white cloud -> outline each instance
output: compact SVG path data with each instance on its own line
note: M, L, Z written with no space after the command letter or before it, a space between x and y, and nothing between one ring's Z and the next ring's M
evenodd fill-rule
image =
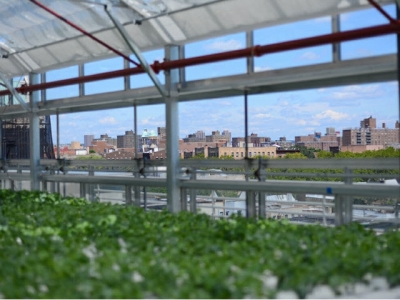
M219 40L205 46L206 51L207 50L214 51L225 51L236 50L242 48L243 48L243 46L241 42L237 40L233 39L232 39L224 41L220 40Z
M350 85L352 86L347 86L343 88L339 91L335 92L332 93L330 98L337 99L349 99L370 98L374 98L383 94L383 91L379 85L368 85L364 86L356 85Z
M257 72L268 71L273 69L267 66L255 66L254 71Z
M307 124L308 123L304 120L298 120L296 123L296 125L302 125L303 126Z
M104 124L116 124L117 122L114 117L113 117L107 116L109 117L105 117L101 119L99 119L99 123Z
M311 61L316 60L320 58L320 54L319 56L317 53L310 51L308 51L304 53L300 56L300 59L305 60Z
M327 110L315 115L315 117L316 119L325 120L329 119L337 121L349 118L349 115L344 113L337 112L332 110Z
M266 114L258 113L260 114L257 114L256 113L255 118L270 118L271 116L271 114Z

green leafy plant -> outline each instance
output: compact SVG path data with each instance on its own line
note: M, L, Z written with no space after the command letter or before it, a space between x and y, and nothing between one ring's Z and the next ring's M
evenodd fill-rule
M395 231L377 235L357 224L341 227L304 226L291 224L285 221L246 219L238 216L220 220L213 220L207 215L185 212L177 213L146 211L138 207L86 202L86 200L39 192L0 190L0 294L6 298L237 298L263 298L274 297L278 291L292 290L300 297L305 297L317 285L329 285L338 295L343 285L365 281L366 275L385 277L392 286L400 285L398 250L400 246L400 233Z

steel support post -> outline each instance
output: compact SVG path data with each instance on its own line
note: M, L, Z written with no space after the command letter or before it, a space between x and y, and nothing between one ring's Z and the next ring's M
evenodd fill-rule
M3 122L1 118L0 120L0 157L2 164L4 163L5 159L6 158L2 155L6 153L5 150L3 154ZM2 171L4 172L3 168ZM3 164L2 167L4 166Z
M400 34L397 34L397 80L398 86L397 84L398 90L398 106L397 104L398 112L398 116L400 119ZM399 22L400 20L400 0L397 0L396 11L396 17ZM400 170L400 158L398 161L397 169ZM399 142L400 140L400 128L398 132ZM400 200L400 196L398 199Z
M29 135L30 141L30 170L31 190L40 190L40 181L39 177L40 167L40 138L39 117L37 113L39 100L40 100L40 91L36 91L31 93L30 98L30 108L31 112L29 113L30 117ZM40 75L32 73L30 75L30 84L34 85L40 83Z
M125 204L128 205L132 205L132 186L128 185L126 185L125 188Z
M258 195L258 218L265 218L266 216L266 193L264 192L259 192ZM264 182L266 179L266 169L265 171L266 165L264 164L263 163L261 156L259 159L259 171L258 169L259 175L259 180L260 182Z
M16 185L17 189L18 190L22 190L22 181L20 180L18 180ZM20 165L18 165L17 170L17 174L22 174L22 170Z
M186 69L184 68L180 68L179 71L179 88L181 88L185 87L186 83ZM179 46L179 58L180 60L185 58L185 46L183 45L181 46Z
M352 222L353 202L353 198L350 196L336 196L335 199L335 225L338 226L348 224ZM350 176L346 176L344 182L347 186L352 184L352 179ZM350 175L352 174L351 170L346 167L345 170L345 175Z
M190 211L194 213L198 212L197 211L197 199L196 201L197 196L197 192L195 189L191 189L190 192ZM196 180L196 170L194 167L191 171L190 179L192 180Z
M345 224L348 224L352 222L353 206L354 198L350 196L344 196L344 201L345 199L344 206L344 220ZM353 183L353 179L350 176L352 174L352 170L348 169L350 168L345 168L345 174L349 176L347 176L345 178L345 183L346 185L350 185Z
M181 188L181 211L187 211L187 189L185 188Z
M130 90L131 86L130 83L130 76L124 76L124 90ZM124 61L124 69L129 69L130 65L129 66L129 61L125 60Z
M341 59L341 44L339 43L333 43L332 46L332 58L333 62L339 62ZM338 15L333 15L331 20L332 28L332 33L336 33L340 32L340 16Z
M43 105L47 99L47 90L43 89L42 91L41 89L41 101ZM46 82L46 73L41 73L40 76L41 77L41 81L42 83Z
M247 56L246 60L247 68L247 74L255 73L254 72L254 56ZM253 31L250 31L246 32L246 46L247 48L255 46L254 45L254 35Z
M82 198L86 199L86 184L81 182L79 185L80 187L80 198Z
M247 191L246 194L246 217L249 218L256 218L257 216L256 208L255 193L254 191Z
M85 95L85 84L82 82L80 82L79 85L79 96L82 97ZM84 72L84 66L83 64L79 64L78 67L78 73L79 77L83 77L85 75Z
M56 192L55 185L57 183L53 182L50 182L50 191L51 193L55 193ZM54 167L51 167L50 170L50 175L55 175L55 172Z
M140 177L140 173L139 172L140 168L138 154L139 153L138 148L139 146L137 128L137 107L138 106L134 105L134 125L135 139L134 143L135 153L135 167L134 176L138 178ZM140 207L141 203L140 190L140 186L136 185L134 187L135 206Z
M59 161L60 157L60 142L59 125L59 112L57 112L56 115L56 136L57 150L56 157ZM61 193L60 186L60 182L57 182L57 192L60 193ZM57 175L58 174L60 174L60 171L58 167Z
M95 188L94 184L88 184L87 187L88 200L93 202L96 201L95 192ZM94 168L93 166L89 166L89 170L88 175L90 176L94 176L95 173Z
M167 182L167 206L170 212L174 213L179 212L181 207L180 200L179 175L179 152L178 148L179 142L179 125L178 102L178 97L177 86L179 82L179 69L173 69L165 72L165 79L168 96L165 97L166 129L167 140L166 143L166 148ZM179 58L179 46L171 45L167 45L165 48L165 54L166 60L171 61Z

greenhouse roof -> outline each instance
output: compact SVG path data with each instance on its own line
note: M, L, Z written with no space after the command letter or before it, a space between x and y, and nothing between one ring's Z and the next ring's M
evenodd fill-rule
M114 15L124 27L130 38L141 51L158 49L170 44L183 44L194 41L289 22L332 15L369 6L368 0L206 0L55 0L0 0L0 72L9 77L17 76L34 72L40 73L49 70L115 56L111 51L65 22L66 19L104 43L126 55L132 53L117 30L105 9L105 4L111 9ZM45 7L55 12L65 19L58 18L44 9ZM378 0L379 4L392 3L394 0Z

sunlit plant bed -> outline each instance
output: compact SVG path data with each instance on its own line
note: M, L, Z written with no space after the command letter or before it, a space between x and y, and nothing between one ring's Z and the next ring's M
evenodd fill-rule
M184 212L174 215L167 212L146 212L140 208L88 202L82 199L64 198L57 194L49 194L38 192L0 190L0 296L7 298L261 298L294 295L302 298L315 294L322 286L325 292L339 296L358 284L367 286L380 281L383 286L398 286L400 282L400 233L392 231L379 235L356 224L347 227L329 228L313 225L294 225L284 221L266 220L250 220L239 217L221 220L212 220L209 216Z

